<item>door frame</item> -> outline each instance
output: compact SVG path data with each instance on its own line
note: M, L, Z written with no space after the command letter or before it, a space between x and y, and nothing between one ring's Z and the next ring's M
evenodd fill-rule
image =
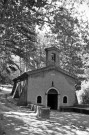
M47 90L46 95L46 106L47 108L48 100L48 92L52 89L56 90L58 94L57 95L57 111L59 108L59 95L60 95L58 90L54 87L51 87Z

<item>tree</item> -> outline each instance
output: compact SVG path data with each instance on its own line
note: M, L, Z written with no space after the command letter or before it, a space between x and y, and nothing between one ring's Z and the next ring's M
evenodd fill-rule
M83 80L85 81L82 81L81 85L81 89L78 91L77 92L78 103L81 104L89 104L89 80L87 81Z
M81 41L79 28L79 24L78 19L71 14L68 9L62 6L57 6L54 2L49 5L47 5L45 13L43 10L43 14L45 14L45 18L43 19L47 20L45 22L48 28L49 28L49 32L45 34L47 41L47 45L54 45L58 47L59 47L60 51L60 66L66 70L72 73L77 74L77 70L78 72L78 73L83 71L82 68L83 65L81 57L81 52L83 47L82 46Z
M18 56L23 59L24 62L25 60L25 63L28 63L27 55L28 57L28 55L33 58L32 59L34 62L34 56L36 52L36 45L35 47L36 39L36 33L35 31L36 23L38 23L40 19L36 17L42 16L39 13L38 15L38 10L46 4L46 1L40 1L30 0L32 1L26 0L3 0L1 1L0 2L0 44L1 62L3 58L3 61L4 59L6 63L5 68L8 73L9 73L8 66L12 69L14 64L15 65L18 67L18 64L15 63L12 58L12 55L14 55ZM34 63L30 63L33 64L33 65L29 65L33 67L34 67ZM3 63L4 65L4 62ZM2 70L1 71L2 73Z
M0 26L0 52L4 52L8 54L8 63L14 65L14 64L18 66L12 59L12 54L19 56L21 59L25 64L27 68L33 69L37 68L42 67L45 62L44 54L43 49L46 41L47 45L52 44L52 43L57 46L58 46L61 52L60 53L60 66L68 71L76 74L80 72L83 65L81 55L82 57L84 48L83 44L83 40L81 34L85 33L83 28L83 32L79 29L81 24L80 24L79 20L76 15L76 11L74 7L75 2L70 0L64 1L59 1L55 0L51 1L47 0L4 0L0 1L0 21L1 19ZM45 26L48 30L49 29L47 34L45 34L45 38L47 41L45 40L45 42L40 44L40 45L44 44L42 45L44 46L38 46L38 41L37 37L36 28L37 24L40 30L42 30ZM77 5L81 4L82 0L81 0L79 4L77 0ZM78 12L77 13L79 16Z

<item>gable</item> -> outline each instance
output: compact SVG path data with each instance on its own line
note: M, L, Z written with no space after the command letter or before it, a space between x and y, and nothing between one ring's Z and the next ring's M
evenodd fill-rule
M75 85L76 80L73 78L67 75L62 73L59 71L55 69L51 69L49 70L44 70L46 71L42 70L41 72L37 72L33 74L29 74L28 77L29 78L30 78L31 83L33 79L34 80L39 80L35 82L41 81L40 82L43 80L48 80L51 84L52 86L52 83L53 79L55 83L55 79L58 83L60 79L60 81L63 85L64 82L66 82L71 85L73 85L71 86Z
M67 78L73 79L75 81L79 79L75 76L62 69L58 67L53 66L49 66L47 67L46 67L39 69L26 72L14 79L13 81L21 81L26 79L30 76L31 77L36 77L40 76L44 77L45 74L51 71L56 71L54 72L60 73L66 77Z
M40 76L44 76L44 74L48 73L46 72L54 71L58 73L60 73L64 75L65 77L70 78L74 80L77 80L78 78L76 76L72 75L66 71L65 71L58 67L52 66L51 67L47 67L40 69L35 70L28 72L27 71L28 76L34 76L35 77Z

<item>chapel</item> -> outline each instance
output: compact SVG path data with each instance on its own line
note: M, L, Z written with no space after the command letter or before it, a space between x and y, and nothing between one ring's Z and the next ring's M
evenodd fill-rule
M75 105L76 101L76 96L75 92L76 92L75 86L77 78L76 77L76 76L60 68L60 59L59 55L60 51L57 47L53 46L45 49L46 55L46 66L42 68L30 71L28 71L19 76L13 80L14 82L13 90L12 91L14 99L16 97L16 93L18 93L19 97L18 104L21 105L26 105L30 103L44 105L45 107L49 107L52 109L57 110L61 108L59 107L70 107Z

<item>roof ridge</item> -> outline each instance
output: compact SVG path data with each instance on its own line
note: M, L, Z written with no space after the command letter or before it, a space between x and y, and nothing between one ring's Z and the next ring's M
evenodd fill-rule
M25 72L21 75L14 79L15 80L19 80L21 78L26 77L30 75L38 73L42 71L46 71L50 69L50 70L53 69L65 74L75 79L79 79L78 78L76 75L72 74L67 71L63 69L58 66L52 65L53 66L49 66L37 69L30 71Z
M41 68L35 70L29 71L27 73L29 76L30 72L32 74L36 72L37 74L37 70L39 72L43 70L52 69L56 69L61 72L72 77L77 79L77 76L71 73L70 73L67 71L63 69L58 66L57 66L51 65L53 66L49 66Z

